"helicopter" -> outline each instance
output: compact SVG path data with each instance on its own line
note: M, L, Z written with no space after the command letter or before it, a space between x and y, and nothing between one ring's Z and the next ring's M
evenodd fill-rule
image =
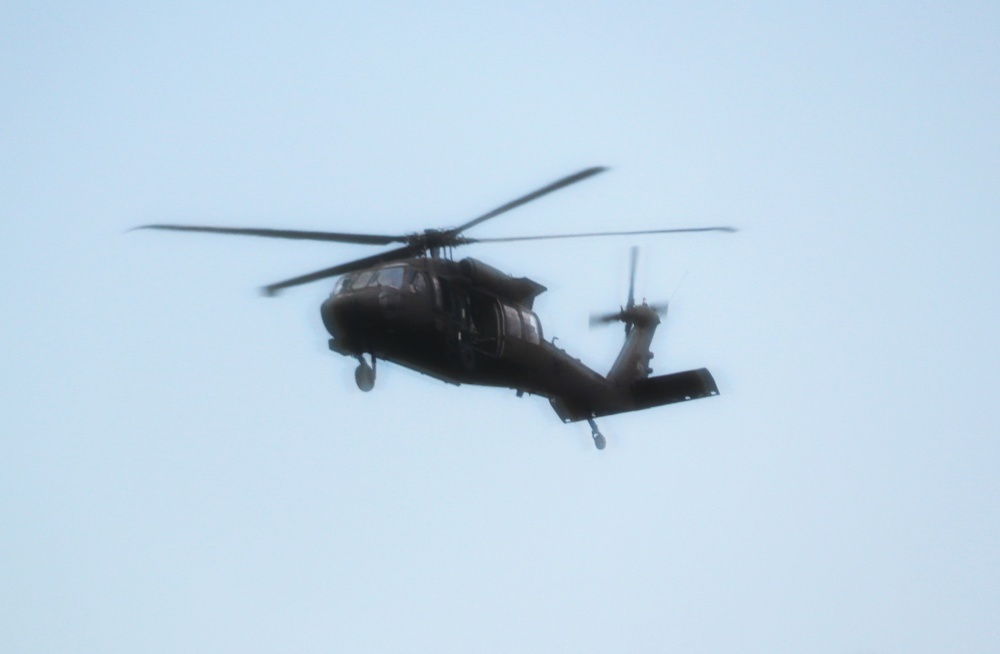
M397 235L165 224L150 224L134 228L374 245L403 244L394 249L268 285L260 290L270 297L290 287L340 276L339 280L319 309L332 352L358 360L354 381L362 392L374 389L378 360L397 364L448 383L503 387L547 398L558 417L565 423L587 420L596 449L603 450L607 441L595 422L596 418L719 395L717 384L707 368L652 376L650 345L667 306L634 301L637 249L632 249L627 302L617 311L591 316L591 325L623 322L626 341L607 375L601 375L544 337L541 323L533 309L534 299L548 289L530 278L513 276L473 258L453 259L454 248L481 243L694 232L735 232L733 227L706 227L485 238L466 237L464 232L506 212L608 170L599 166L578 171L455 227Z

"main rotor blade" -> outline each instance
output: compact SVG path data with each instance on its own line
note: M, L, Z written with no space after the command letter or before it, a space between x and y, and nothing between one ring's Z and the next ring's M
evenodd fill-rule
M509 237L487 238L462 238L462 244L514 242L536 240L595 237L643 235L654 234L703 232L716 231L732 233L738 231L735 227L724 226L717 227L689 228L650 230L614 232L603 232L549 235Z
M275 238L364 244L375 245L384 245L399 242L406 242L407 238L403 236L394 236L311 231L271 229L261 228L234 228L165 224L154 224L135 227L133 230L148 229L213 233L235 235L245 235Z
M269 296L273 296L283 289L327 278L397 260L404 259L415 255L423 251L421 248L408 245L406 246L325 269L262 287L262 293Z
M448 231L451 235L456 235L480 223L567 186L578 182L605 171L607 167L593 167L575 173L501 206L462 225Z

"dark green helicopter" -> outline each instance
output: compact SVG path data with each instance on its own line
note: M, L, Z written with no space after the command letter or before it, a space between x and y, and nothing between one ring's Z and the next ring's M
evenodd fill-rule
M717 231L734 232L731 226L474 239L462 235L466 230L517 207L607 170L598 166L572 174L456 227L397 236L330 232L156 224L137 228L377 245L403 244L395 249L266 286L261 291L271 296L286 288L337 276L343 276L321 308L322 321L330 334L329 349L360 361L354 377L362 392L373 389L378 359L398 364L449 383L506 387L548 398L555 412L565 422L588 420L596 448L604 449L606 442L594 418L717 395L719 389L707 368L651 377L651 340L667 307L634 302L636 248L632 250L628 299L619 311L590 317L592 325L618 321L625 324L626 340L608 375L603 376L545 339L532 302L547 288L527 278L516 278L470 257L456 262L450 257L455 247L472 244L587 237Z

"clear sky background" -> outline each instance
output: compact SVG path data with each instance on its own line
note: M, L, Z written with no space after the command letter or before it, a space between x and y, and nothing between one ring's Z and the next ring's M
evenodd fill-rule
M7 652L1000 652L1000 464L997 335L1000 330L1000 10L995 2L681 3L627 2L477 3L7 3L0 15L0 285L0 650ZM140 223L169 222L396 233L456 225L561 176L597 164L613 170L475 228L470 237L732 224L740 233L472 246L460 252L548 286L536 305L547 336L604 373L621 345L621 327L588 331L587 315L625 302L629 246L642 245L638 295L673 304L654 342L656 373L708 366L719 381L722 397L601 420L609 448L596 452L585 424L562 425L544 400L495 389L450 386L385 364L370 395L354 388L353 362L328 352L318 310L330 281L262 299L258 286L378 251L363 246L124 231Z

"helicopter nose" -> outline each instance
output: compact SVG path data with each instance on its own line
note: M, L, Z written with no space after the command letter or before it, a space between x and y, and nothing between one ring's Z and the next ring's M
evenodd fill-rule
M341 295L331 296L321 304L321 315L324 325L332 337L339 338L352 334L364 333L373 322L378 320L380 309L377 296L362 293L345 296Z
M334 317L334 298L330 297L323 302L320 308L321 317L324 325L328 332L332 335L334 335L335 327L336 323Z
M348 305L355 304L357 302L351 302L348 298L333 296L323 302L321 306L321 316L325 327L331 336L338 337L343 336L346 327L347 317L353 313Z

